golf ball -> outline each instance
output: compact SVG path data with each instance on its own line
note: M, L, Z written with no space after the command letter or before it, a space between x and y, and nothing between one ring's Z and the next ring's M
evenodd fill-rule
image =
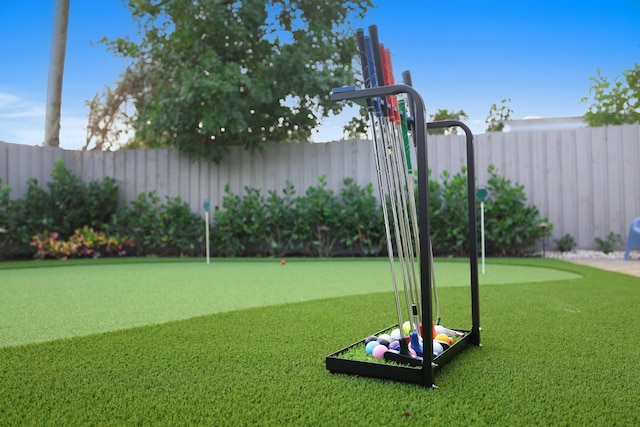
M365 337L364 343L367 344L372 341L377 341L377 337L373 335L370 336L366 338Z
M383 345L379 345L375 347L372 352L373 357L379 359L384 358L384 353L389 349L385 346Z
M411 331L411 325L409 321L405 321L403 325L403 329L406 335L408 335Z
M390 341L391 339L390 335L385 333L383 333L378 337L378 341L381 340L385 340Z
M437 341L433 341L433 354L436 356L440 355L444 350L441 344Z
M372 354L373 352L376 347L380 346L380 344L376 341L370 341L370 342L366 344L365 350L367 354Z
M453 344L453 339L451 339L448 335L444 334L438 334L437 336L436 334L435 340L441 341L449 344Z
M398 350L400 347L399 341L395 340L390 343L388 347L391 350Z
M396 328L391 332L390 336L392 340L397 340L401 339L401 333L399 328Z
M390 345L390 341L386 339L379 338L378 340L377 340L379 344L388 347Z
M286 264L286 260L283 259L280 261L281 265L285 265Z

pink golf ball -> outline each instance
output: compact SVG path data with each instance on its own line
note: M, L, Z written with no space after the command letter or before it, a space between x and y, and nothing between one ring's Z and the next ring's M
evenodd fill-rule
M373 350L372 354L374 358L380 359L384 358L384 356L385 352L389 349L386 346L382 345L377 345Z

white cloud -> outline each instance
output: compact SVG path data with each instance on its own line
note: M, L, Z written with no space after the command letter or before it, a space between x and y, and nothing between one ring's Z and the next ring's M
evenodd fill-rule
M46 103L28 100L7 92L0 92L0 141L28 145L41 145L44 140L44 132L46 112ZM81 149L86 137L86 126L87 120L86 116L64 109L64 100L61 116L60 147L66 149Z
M61 120L60 137L60 147L65 149L74 150L79 150L85 145L86 137L86 133L87 117L83 117L75 115L67 114L63 112Z
M28 118L33 117L44 117L45 113L45 109L42 103L33 102L21 99L17 96L4 92L0 92L0 119Z

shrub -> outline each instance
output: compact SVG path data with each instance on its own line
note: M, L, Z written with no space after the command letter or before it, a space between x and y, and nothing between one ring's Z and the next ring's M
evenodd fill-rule
M222 209L216 207L214 211L214 231L213 235L214 249L222 256L245 256L251 254L251 248L257 254L264 250L260 244L264 239L265 229L265 201L259 190L254 188L245 187L246 196L232 195L228 183L225 187L225 194L223 198Z
M233 195L230 191L229 186L225 187L222 209L217 208L214 212L214 246L219 254L225 256L277 256L292 255L333 256L342 254L370 256L379 254L384 245L384 226L380 209L371 184L362 187L347 177L338 196L326 186L326 176L320 176L317 185L308 188L304 195L296 197L293 185L288 181L281 194L272 190L266 200L258 189L246 187L244 196Z
M137 199L117 211L117 184L111 178L85 185L58 161L46 191L34 180L29 181L26 196L19 200L9 200L9 187L0 187L0 226L8 231L0 237L0 258L12 254L44 256L42 251L50 250L62 257L96 254L96 245L86 245L95 237L88 234L90 229L94 234L103 232L106 240L97 244L102 255L132 252L136 255L196 255L202 252L204 241L201 218L180 199L167 197L164 202L153 192L139 194ZM293 186L289 181L281 192L270 191L265 198L258 189L246 187L244 196L233 195L226 185L222 206L214 209L211 238L214 256L282 256L286 255L327 256L345 255L376 256L386 251L383 215L372 184L362 187L348 177L338 195L327 187L326 176L320 176L316 185L308 188L303 195L297 196ZM490 166L489 197L486 201L486 246L488 254L503 256L523 254L544 232L538 225L541 221L536 206L527 206L523 187L497 175L495 168ZM456 174L443 173L441 182L428 178L431 234L434 252L439 255L469 256L466 167ZM31 246L32 237L39 233L40 237ZM73 224L80 225L68 231Z
M618 234L610 232L605 239L596 238L594 239L598 249L604 253L608 254L614 251L616 244L621 243L623 238Z
M568 252L572 251L575 246L575 241L572 235L568 234L565 234L565 235L555 241L558 250L562 252Z
M108 237L104 232L97 232L87 225L83 227L75 230L74 234L70 236L68 240L58 240L60 234L56 232L51 233L45 232L34 235L30 245L36 249L35 257L39 259L52 258L63 260L71 258L82 258L89 257L98 258L104 254L122 256L126 255L126 249L132 247L132 241L127 238Z
M78 228L90 223L89 214L87 208L87 188L82 180L65 167L63 161L58 159L53 169L51 176L52 180L47 185L49 193L49 207L55 228L64 238L69 237Z
M52 219L52 225L62 236L69 237L76 229L88 226L97 230L103 230L117 209L117 197L118 185L112 178L107 177L101 181L93 181L86 184L70 170L66 168L63 161L58 158L51 174L52 180L47 184L48 192L48 206Z
M275 191L270 191L264 205L266 220L264 236L266 238L265 245L268 251L268 255L275 256L281 256L293 252L299 252L302 246L300 240L299 232L301 225L304 220L298 213L296 209L296 203L295 188L291 182L287 181L281 196Z
M52 233L46 232L35 234L30 244L30 245L36 249L36 258L40 259L44 259L48 257L53 257L59 259L66 259L70 256L70 251L66 242L58 241L59 233L55 232Z
M12 241L10 231L14 224L10 198L10 187L2 185L2 181L0 178L0 260L4 260L11 251L14 244Z
M107 236L106 246L104 251L107 256L123 256L127 255L127 251L134 247L135 245L134 241L127 237Z
M487 183L488 197L485 203L485 246L488 254L500 256L520 256L547 232L551 232L552 224L544 230L538 225L542 222L550 222L545 218L540 218L539 212L536 206L526 204L526 197L523 186L498 175L495 167L491 164L488 169L490 177Z
M29 179L27 183L27 190L25 195L22 199L12 200L8 199L9 190L7 186L3 193L7 198L2 201L3 219L4 225L1 225L8 231L5 235L7 252L5 257L30 257L34 255L34 250L30 243L33 235L43 231L50 232L54 231L54 221L51 213L48 193L38 185L37 179Z
M63 160L57 160L51 175L51 180L44 188L40 187L36 179L27 180L27 190L22 199L9 200L10 189L6 186L0 188L0 226L7 230L0 242L0 258L33 256L35 249L30 244L33 236L43 232L49 234L55 232L63 239L70 237L74 231L87 225L97 230L104 230L105 224L117 209L117 183L111 178L105 178L102 182L95 181L85 185L80 179L64 166Z
M98 230L104 230L110 220L112 215L116 213L118 208L118 186L116 181L110 177L105 177L101 182L97 181L93 181L87 184L86 189L86 209L88 221L85 219L84 223Z
M332 255L335 246L341 239L347 213L345 207L340 202L332 190L327 188L326 175L318 177L318 184L307 189L304 196L298 198L296 202L298 213L303 219L300 229L300 240L306 253L313 256L326 257Z
M137 199L125 206L112 216L111 220L107 227L110 234L117 237L128 236L133 242L134 251L137 256L156 255L164 256L177 255L195 255L201 252L204 241L201 218L190 210L189 206L178 197L166 197L166 203L163 204L155 192L140 193Z
M378 200L373 194L373 185L369 183L363 187L359 186L352 178L346 178L340 194L340 202L344 206L343 231L343 236L340 241L341 246L350 254L364 256L377 256L385 246L385 234L383 216Z
M158 242L159 251L158 255L168 256L169 255L192 256L202 253L202 248L204 244L203 221L201 217L191 211L190 206L179 197L166 197L166 203L161 206L158 214L160 238Z
M431 230L434 253L442 255L467 256L469 252L468 237L469 223L468 218L468 201L466 167L462 167L461 172L451 176L446 170L442 175L442 182L440 187L430 183L430 188L438 189L435 195L430 196L430 204L435 203L436 211L432 207L430 213L433 218L431 222Z

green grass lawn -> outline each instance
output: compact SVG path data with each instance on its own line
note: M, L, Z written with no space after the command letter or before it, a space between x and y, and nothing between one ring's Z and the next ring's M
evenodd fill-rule
M112 260L75 262L70 265L57 261L56 268L8 268L33 265L40 267L40 263L13 263L0 270L3 279L0 288L0 304L3 314L0 318L0 346L18 345L160 323L227 311L326 298L388 291L392 289L389 262L384 259L341 260L335 261L291 260L283 267L278 260L256 260L215 261L209 265L202 262L163 262L112 264ZM480 278L484 285L528 282L534 275L538 281L577 279L576 273L546 268L505 265L494 265ZM438 262L436 281L440 287L469 286L469 270L467 262Z
M9 264L0 265L0 394L0 425L286 425L408 425L639 425L637 385L640 381L640 365L636 363L640 339L637 311L640 301L640 279L553 260L490 260L480 286L482 337L483 347L466 350L436 375L437 390L396 382L328 373L324 365L325 356L397 321L388 265L384 260L291 261L281 267L277 261L215 261L210 265L194 263L55 264L55 268L14 268ZM456 261L440 261L436 266L444 325L468 327L468 264Z

